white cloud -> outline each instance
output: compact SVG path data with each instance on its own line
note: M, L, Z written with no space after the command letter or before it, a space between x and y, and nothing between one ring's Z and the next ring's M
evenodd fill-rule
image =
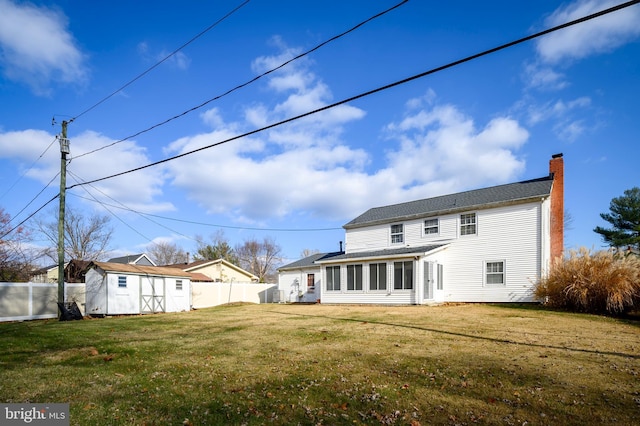
M389 124L384 130L389 143L386 163L380 170L369 170L373 155L355 147L343 140L344 127L364 116L365 112L348 104L281 126L248 139L238 140L168 163L173 183L209 212L227 215L240 223L259 224L268 219L302 214L319 216L328 219L347 220L373 206L427 197L450 192L510 181L524 170L524 161L517 158L516 152L528 139L528 132L510 117L497 117L478 130L473 120L451 105L436 105L434 92L428 91L424 97L407 101L407 115L399 122ZM237 129L250 125L260 125L330 103L331 92L318 78L299 65L280 72L275 78L296 84L267 84L275 93L273 105L252 105L245 114L248 123L224 123L219 110L206 112L202 116L203 120L217 124L214 132L182 138L168 148L174 153L182 153L223 140L238 133ZM262 58L261 62L272 63L272 58Z
M59 11L29 4L18 4L8 0L0 0L0 63L7 78L28 84L37 95L45 95L49 93L51 83L56 82L74 84L83 84L87 78L87 72L84 62L84 56L77 47L72 35L68 30L66 17Z
M113 140L94 132L84 132L70 140L71 153L68 167L67 186L75 184L74 175L85 181L96 179L137 167L150 162L145 150L132 141L127 141L90 155L74 159L73 156L110 144ZM146 212L157 212L174 210L174 206L168 202L158 202L158 198L162 195L162 188L165 178L163 168L155 167L96 183L85 187L97 198L108 204L115 204L108 196L124 204L134 210ZM33 162L56 137L44 131L26 130L0 133L0 157L23 163L23 167L29 167ZM60 171L60 153L57 141L46 153L27 173L27 177L46 184ZM72 190L81 196L88 197L87 193L79 187Z
M543 62L553 64L558 64L566 60L580 59L595 54L609 52L633 39L640 36L640 7L635 5L550 34L541 38L536 44L538 54ZM616 0L579 0L556 9L544 22L550 27L558 25L611 7L621 2Z

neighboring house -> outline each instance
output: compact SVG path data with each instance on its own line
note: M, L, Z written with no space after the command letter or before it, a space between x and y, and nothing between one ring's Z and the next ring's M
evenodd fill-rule
M562 154L553 155L549 164L550 174L542 178L370 209L345 225L345 253L334 256L321 257L300 268L298 281L302 287L313 273L315 296L325 303L422 304L437 302L534 302L532 290L535 283L548 272L554 258L561 257L563 249L564 169ZM295 263L280 268L280 277L285 286L295 270Z
M114 258L108 260L109 263L134 264L144 266L156 266L155 262L153 262L146 254L143 253L139 254L128 255Z
M89 315L105 315L138 314L162 312L177 312L191 310L191 275L185 271L175 268L104 262L91 262L85 276L86 290L86 303L85 312Z
M30 277L30 281L34 283L54 283L58 282L58 264L50 265L36 270L32 272Z
M84 283L84 276L91 262L91 261L72 259L65 267L64 273L65 277L65 282L70 283Z
M344 254L343 251L330 253L317 253L281 267L278 270L279 274L278 279L278 289L281 293L279 302L311 302L318 303L321 301L320 292L320 287L322 271L318 261Z
M202 260L186 263L167 265L168 267L179 268L186 272L203 274L216 282L258 282L257 276L223 259L215 260Z

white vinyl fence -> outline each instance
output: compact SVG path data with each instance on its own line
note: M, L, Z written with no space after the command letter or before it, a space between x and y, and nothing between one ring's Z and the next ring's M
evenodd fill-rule
M192 308L197 309L216 306L228 303L238 302L265 303L272 303L277 302L277 284L268 284L224 282L192 282Z
M0 321L15 321L37 319L57 318L58 314L57 297L58 288L57 283L36 283L28 282L16 283L0 282ZM74 301L76 302L82 313L84 313L85 296L85 285L81 283L67 283L65 286L65 300L69 302Z
M16 283L0 282L0 321L14 321L57 318L58 314L57 299L57 283ZM278 302L277 284L236 283L210 282L192 282L192 308L198 309L236 302L265 303L271 303ZM82 314L85 314L85 300L86 292L84 283L66 283L65 288L65 301L70 302L76 302Z

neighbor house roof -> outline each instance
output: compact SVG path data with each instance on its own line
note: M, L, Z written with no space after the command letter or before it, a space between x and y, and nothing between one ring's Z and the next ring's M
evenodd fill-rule
M190 278L191 274L180 269L169 267L162 267L130 264L106 262L100 262L94 261L89 266L90 268L96 266L107 272L118 272L142 275L165 276Z
M278 268L278 271L294 269L306 268L314 266L318 266L314 263L320 260L327 259L337 256L343 255L345 252L332 252L330 253L317 253L296 261Z
M425 199L386 206L372 208L343 226L346 229L415 218L433 216L460 211L464 211L526 201L548 197L550 194L553 181L552 175L542 178L469 191L446 195Z
M188 272L193 272L206 267L220 263L241 273L244 274L252 279L256 280L259 278L250 272L245 270L238 266L224 259L220 258L215 260L200 260L189 263L181 263L169 265L166 265L167 267L178 268Z
M150 263L155 264L147 255L143 253L134 254L113 258L108 260L109 263L134 264L140 261L141 258L146 258Z
M315 262L319 263L323 263L338 262L347 260L362 259L371 259L376 258L380 259L394 257L405 257L408 255L423 255L446 246L449 244L431 244L433 245L422 246L406 247L391 249L385 249L370 251L366 251L347 253L343 253L339 255L327 258L320 259Z

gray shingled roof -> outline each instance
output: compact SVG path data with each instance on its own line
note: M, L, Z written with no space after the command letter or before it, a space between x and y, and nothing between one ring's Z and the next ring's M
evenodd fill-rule
M410 255L418 255L429 252L436 249L448 245L446 244L433 244L433 245L410 247L405 247L393 249L386 249L370 251L346 253L328 258L319 259L320 262L327 260L333 261L336 260L362 259L367 258L379 258L387 256Z
M330 253L317 253L278 268L279 271L283 270L304 268L314 266L316 261L330 258L344 254L344 252L332 252Z
M507 203L522 202L538 198L546 197L550 195L553 178L551 175L542 178L469 191L381 207L372 208L343 226L346 229L413 218L434 216L446 213L484 208Z

